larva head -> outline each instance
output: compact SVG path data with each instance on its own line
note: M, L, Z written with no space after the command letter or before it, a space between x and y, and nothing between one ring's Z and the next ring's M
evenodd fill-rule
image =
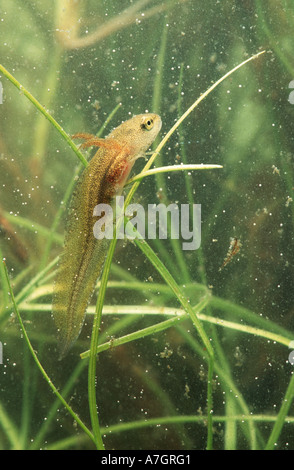
M160 116L153 113L147 113L134 116L129 120L124 122L114 130L112 132L107 138L112 138L124 145L129 145L132 149L132 153L136 159L143 154L151 145L160 131L162 123Z

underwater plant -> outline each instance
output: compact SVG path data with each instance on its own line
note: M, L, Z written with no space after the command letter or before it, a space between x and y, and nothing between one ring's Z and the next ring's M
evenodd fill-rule
M189 2L124 2L120 7L106 4L103 22L91 1L87 16L79 2L59 1L55 11L40 15L46 2L28 6L23 14L37 19L31 31L41 29L48 54L48 72L26 87L19 65L3 61L0 70L5 118L0 136L3 197L1 201L0 221L2 234L0 274L1 282L0 339L3 394L0 399L1 448L94 448L99 449L164 448L183 449L244 448L252 449L291 446L293 389L292 357L285 348L293 348L291 325L290 257L290 253L292 172L289 152L279 153L278 140L283 138L281 128L272 139L269 123L275 124L266 89L269 82L262 82L275 56L288 65L288 55L281 51L248 55L241 44L228 43L231 56L205 54L205 40L201 41L196 55L191 37L209 36L202 24L215 25L215 19L205 15L194 30L195 5ZM102 143L109 126L150 111L161 116L163 127L142 170L139 161L124 186L125 207L134 202L202 204L202 237L200 249L184 253L179 240L170 237L173 227L169 219L167 239L143 240L133 227L131 241L112 239L107 245L107 256L80 336L64 360L58 361L56 330L51 317L53 285L64 240L63 229L72 194L84 168L89 168L94 157L88 149L92 143ZM268 38L267 51L273 43L265 12L257 1L259 34ZM86 129L94 135L84 147L77 147L70 135ZM8 129L19 109L33 119L24 118L10 136ZM18 2L4 3L9 17ZM264 42L255 37L246 51ZM93 70L93 78L84 74L85 64ZM246 59L228 71L225 63L236 62ZM17 148L16 141L22 151L11 156L8 149ZM160 18L162 27L154 35L154 24ZM235 17L244 18L243 10L236 6ZM33 43L23 43L23 57ZM217 92L217 105L208 105ZM224 2L222 14L226 13L230 3ZM45 35L54 30L54 42ZM277 286L278 295L273 295L273 285ZM277 162L271 152L282 157ZM38 75L32 66L30 76ZM148 427L154 430L151 441ZM45 380L39 381L39 371Z

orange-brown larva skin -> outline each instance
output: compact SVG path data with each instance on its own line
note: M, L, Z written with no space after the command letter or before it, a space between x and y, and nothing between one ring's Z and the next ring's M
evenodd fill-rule
M93 232L94 221L93 214L95 206L101 203L111 204L113 197L120 194L136 159L144 154L156 137L161 127L161 118L155 114L144 114L135 116L114 129L106 139L98 139L89 134L76 134L75 137L87 139L83 147L96 146L100 147L80 177L73 194L68 220L64 249L56 278L53 297L53 316L58 329L61 357L65 354L78 336L82 327L87 306L93 292L95 284L101 273L107 252L109 240L95 240ZM149 130L144 125L145 121L148 125L152 122L152 126Z

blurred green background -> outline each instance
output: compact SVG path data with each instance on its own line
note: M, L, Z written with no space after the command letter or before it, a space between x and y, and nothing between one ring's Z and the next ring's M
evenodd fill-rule
M159 113L163 122L161 136L165 134L181 114L214 82L236 65L262 49L267 52L243 67L213 91L187 119L166 145L159 158L162 165L185 163L215 163L223 165L223 169L199 172L166 174L161 178L148 177L141 185L134 199L142 204L164 201L186 204L191 196L202 206L202 245L197 252L183 253L184 267L179 267L171 244L165 240L152 246L180 285L190 284L187 294L192 303L199 301L199 291L190 286L193 281L208 287L214 296L231 302L227 309L210 308L207 313L227 319L243 308L287 331L290 339L294 322L293 253L293 134L294 102L289 85L294 78L294 4L288 0L249 1L184 0L180 1L98 1L0 0L0 62L54 117L69 135L78 132L96 133L116 106L121 103L103 135L134 114L150 111ZM97 400L102 427L165 416L198 416L199 420L168 424L108 434L105 438L106 448L127 449L203 449L206 444L205 408L206 404L206 361L189 344L189 337L199 338L188 320L178 329L172 329L102 354L98 364ZM53 235L50 231L79 161L55 129L40 113L1 73L3 96L0 112L0 204L1 250L17 293L61 251L66 209ZM214 415L223 417L214 423L214 448L262 448L267 441L293 371L288 361L289 349L268 340L220 327L214 333L218 363L226 378L215 373L214 396ZM61 405L52 410L55 398L35 367L21 336L4 286L1 299L0 340L3 345L3 363L0 367L0 448L28 448L37 440L37 448L94 448ZM117 245L112 280L146 282L146 292L109 288L106 300L107 305L151 305L179 306L172 297L147 288L150 281L161 282L160 276L131 242ZM80 362L79 353L89 347L90 321L66 362L56 362L55 328L49 312L21 312L39 357L55 384L61 388ZM86 369L80 369L67 399L82 419L89 424ZM241 394L252 416L257 416L254 445L247 427L241 420L230 421L230 415L241 413L239 399ZM293 417L282 429L276 447L294 449ZM240 238L242 245L239 253L223 270L219 271L228 250L231 236ZM103 321L104 332L118 320L119 316ZM136 324L140 328L153 323L142 315ZM139 172L145 162L138 160L133 171ZM43 304L50 305L50 295L43 295ZM228 390L232 382L240 394ZM50 424L43 428L50 413ZM239 322L247 322L240 313Z

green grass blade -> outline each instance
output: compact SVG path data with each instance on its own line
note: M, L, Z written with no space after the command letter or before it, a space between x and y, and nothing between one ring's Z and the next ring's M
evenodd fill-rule
M274 449L278 442L279 437L281 433L287 414L290 408L294 398L294 375L293 373L288 386L280 409L272 431L266 445L265 450L270 450Z
M65 407L81 428L88 436L92 440L94 440L93 434L90 431L85 425L79 417L72 409L70 406L59 392L41 364L33 348L25 328L17 305L11 285L7 268L5 262L4 264L6 280L9 291L14 308L16 314L25 340L33 358L42 375L54 393Z
M79 150L70 137L64 130L60 125L29 91L25 88L8 72L4 66L0 64L0 70L7 79L27 98L44 116L51 123L64 139L74 152L84 166L87 166L87 161L83 155Z
M11 419L7 413L4 407L0 401L0 427L5 436L7 437L11 445L11 450L18 450L22 449L21 445L21 440L19 436L17 427Z

